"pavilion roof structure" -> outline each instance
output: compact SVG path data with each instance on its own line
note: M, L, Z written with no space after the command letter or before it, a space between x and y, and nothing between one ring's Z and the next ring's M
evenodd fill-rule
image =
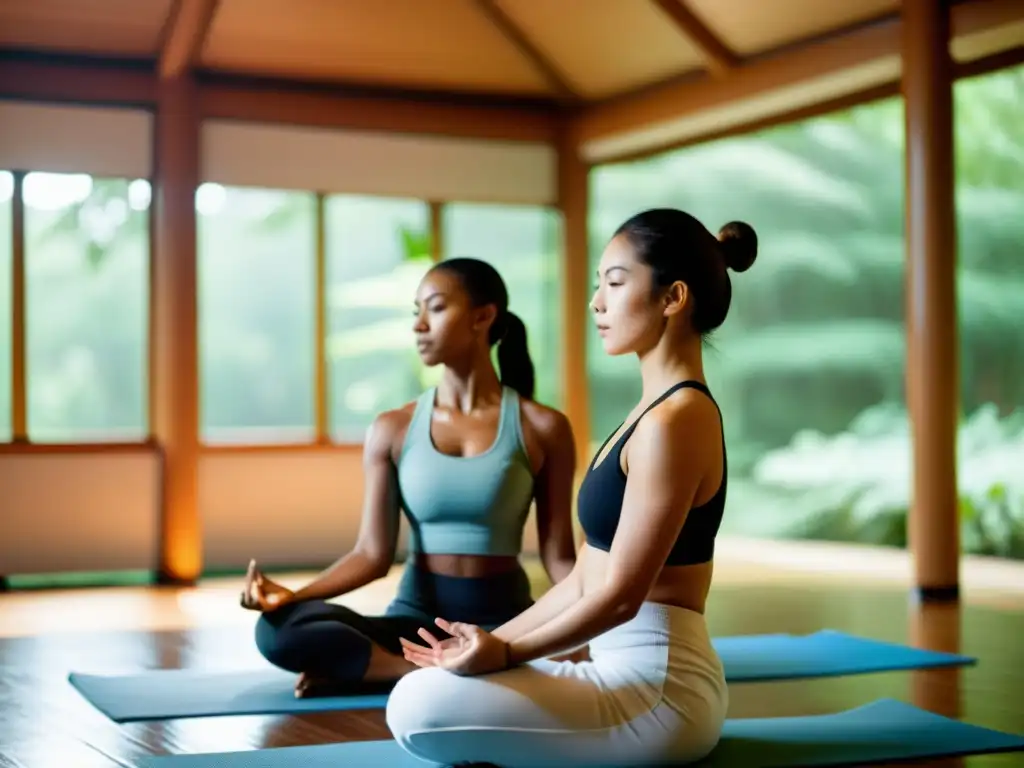
M0 5L0 55L6 65L0 75L0 94L32 96L33 83L41 94L74 98L74 84L46 72L58 64L74 64L84 92L90 89L81 68L96 67L107 73L139 73L165 78L192 71L203 82L222 89L213 116L273 117L232 97L249 88L374 101L512 109L510 120L527 113L571 115L573 138L586 162L602 162L652 152L777 120L782 116L824 109L898 90L900 74L900 0L89 0L4 0ZM991 66L991 57L1024 59L1024 4L1013 0L965 0L952 5L951 53L961 67ZM412 130L407 120L399 120L395 130Z

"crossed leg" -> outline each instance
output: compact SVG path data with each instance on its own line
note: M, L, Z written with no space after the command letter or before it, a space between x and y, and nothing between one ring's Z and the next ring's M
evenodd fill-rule
M403 677L392 691L387 708L387 723L397 741L410 753L422 759L444 764L489 763L511 768L644 765L656 765L670 760L677 764L703 758L717 743L724 714L705 692L696 690L683 711L664 702L661 682L630 670L612 670L593 663L544 660L493 675L461 676L436 668L420 669Z
M417 629L424 624L421 620L403 616L364 616L346 607L322 601L310 601L290 605L262 614L256 625L256 644L261 654L273 665L300 675L296 688L296 696L311 696L337 692L358 683L391 683L416 668L401 656L399 637L415 639Z

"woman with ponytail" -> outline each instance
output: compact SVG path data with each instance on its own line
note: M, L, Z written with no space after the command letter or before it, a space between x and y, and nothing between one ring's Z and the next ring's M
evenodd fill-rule
M515 390L525 399L532 399L534 394L535 380L534 368L529 353L526 327L520 318L506 309L504 316L504 332L498 342L497 356L502 384Z
M533 400L535 377L523 322L508 309L508 292L499 272L482 260L459 258L440 262L423 278L416 295L413 329L418 352L425 365L444 367L440 383L403 407L381 413L370 426L364 446L365 499L360 533L355 548L310 583L294 592L270 580L251 563L241 605L262 612L256 627L257 648L271 663L299 674L296 696L309 696L357 689L360 682L390 684L416 667L403 656L401 641L417 638L419 629L439 615L494 629L532 606L529 580L519 560L527 516L535 503L540 554L551 583L558 584L572 571L576 557L570 506L575 469L574 439L566 416ZM385 576L393 564L402 510L410 523L409 554L397 595L382 616L365 616L328 601ZM497 346L497 371L491 356Z

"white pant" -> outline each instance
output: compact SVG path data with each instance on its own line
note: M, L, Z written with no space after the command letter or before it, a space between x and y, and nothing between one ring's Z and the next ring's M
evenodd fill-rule
M399 744L408 752L426 761L444 764L483 762L510 768L537 768L541 766L635 766L696 761L711 752L719 739L729 703L722 664L714 650L702 615L677 607L647 602L634 619L594 639L590 645L591 661L577 663L540 660L511 670L484 676L461 676L436 668L418 669L400 680L388 699L387 723Z

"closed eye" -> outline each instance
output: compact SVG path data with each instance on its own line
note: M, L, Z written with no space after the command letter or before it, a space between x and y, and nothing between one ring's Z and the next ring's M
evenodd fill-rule
M436 304L425 307L427 312L434 313L444 311L446 305L440 304ZM412 311L414 316L418 316L423 311L418 307L414 307Z

